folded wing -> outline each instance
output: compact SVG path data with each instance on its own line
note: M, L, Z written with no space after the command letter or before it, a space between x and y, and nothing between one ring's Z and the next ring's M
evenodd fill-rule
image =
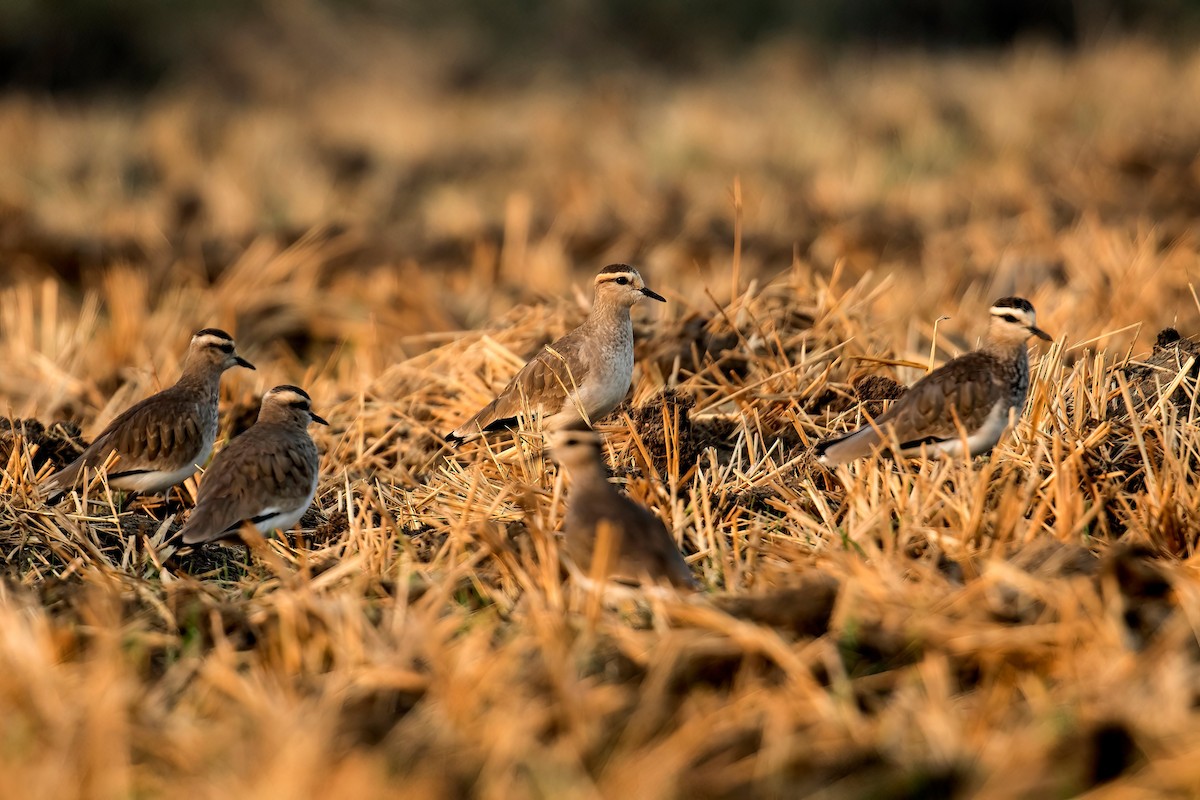
M196 506L178 535L185 544L192 544L215 540L234 532L246 521L258 522L299 506L308 498L316 480L317 462L315 447L298 448L269 435L262 427L257 426L236 439L217 456L202 480Z

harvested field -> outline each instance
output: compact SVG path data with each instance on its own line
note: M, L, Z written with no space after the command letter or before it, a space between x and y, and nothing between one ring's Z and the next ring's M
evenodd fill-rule
M145 96L60 104L25 94L0 94L0 457L0 795L8 797L441 797L1069 797L1190 796L1200 782L1200 581L1192 559L1200 533L1196 276L1200 263L1200 56L1129 40L1070 55L1033 46L978 56L821 56L788 47L766 48L736 67L679 75L543 75L520 85L455 86L429 53L362 30L361 58L334 66L237 65L242 95L231 100L197 81ZM439 438L480 407L536 349L584 319L594 271L613 261L633 263L669 303L635 309L637 360L629 401L602 423L613 477L664 520L705 589L701 596L607 608L563 586L555 534L569 493L535 437L507 434L449 452ZM196 478L164 497L122 498L99 483L53 507L36 495L37 477L68 461L123 407L175 381L190 333L208 325L230 330L259 371L227 374L222 393L222 438L247 428L267 387L301 384L332 427L314 428L324 476L302 531L271 541L164 555L162 544L194 504ZM871 459L833 472L811 462L812 444L862 421L935 364L976 345L994 297L1028 296L1055 343L1037 343L1026 415L988 458L928 463Z

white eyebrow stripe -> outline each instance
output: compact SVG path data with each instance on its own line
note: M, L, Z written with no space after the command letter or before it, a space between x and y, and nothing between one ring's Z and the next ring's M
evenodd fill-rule
M206 346L234 346L233 340L222 338L211 334L207 334L196 338L196 343Z
M310 404L310 399L293 391L289 391L275 392L268 393L272 398L281 403L288 404L299 402Z

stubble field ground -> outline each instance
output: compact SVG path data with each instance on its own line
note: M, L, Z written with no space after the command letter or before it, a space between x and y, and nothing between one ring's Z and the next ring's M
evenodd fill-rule
M1130 40L1071 55L1032 46L980 56L820 56L779 45L736 65L685 76L544 74L518 83L477 83L365 30L358 56L334 65L268 57L227 65L234 94L197 79L147 97L55 102L17 93L0 98L0 406L11 421L0 451L0 795L14 797L383 797L400 787L410 797L929 797L1192 796L1200 782L1200 583L1192 557L1200 530L1194 351L1185 342L1151 351L1160 328L1200 331L1194 276L1200 266L1200 57ZM283 382L302 384L332 427L315 429L324 477L303 532L258 545L160 557L161 543L191 507L196 480L167 497L125 503L98 485L54 508L37 498L35 475L62 461L124 406L174 381L190 332L209 325L229 329L259 372L228 375L223 386L223 437L248 426L262 390ZM629 403L602 424L614 477L666 522L705 588L700 597L609 609L562 587L555 534L568 491L534 439L505 436L448 453L438 438L485 402L528 355L584 318L592 273L611 261L634 262L667 305L634 310L639 352ZM1028 296L1056 343L1034 349L1035 376L1025 417L988 459L926 464L870 460L831 472L810 463L813 442L853 425L929 367L976 345L994 297Z

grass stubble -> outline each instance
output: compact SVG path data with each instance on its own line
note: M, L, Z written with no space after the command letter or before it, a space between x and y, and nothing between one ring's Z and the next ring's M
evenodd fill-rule
M0 250L11 268L0 292L0 397L13 424L0 438L0 795L32 797L388 796L575 797L889 797L1188 796L1200 782L1200 584L1191 559L1200 529L1194 357L1168 340L1148 361L1149 337L1167 324L1194 333L1200 177L1180 154L1200 138L1200 63L1136 41L1070 57L1029 48L1004 56L818 63L770 52L732 74L634 85L619 78L577 97L552 81L499 95L404 92L376 77L330 78L290 103L234 106L181 91L131 109L113 101L73 111L21 97L0 98L0 150L28 154L7 169ZM536 349L583 318L587 277L606 260L635 260L670 304L638 318L638 362L630 401L602 424L614 477L665 520L706 590L701 597L606 608L562 585L555 536L565 488L535 439L512 433L447 455L437 438L471 413ZM223 385L224 436L250 424L260 390L284 381L304 385L332 427L316 431L324 477L302 534L163 558L161 545L195 499L194 479L164 499L123 500L98 481L53 509L36 501L35 480L89 434L129 403L174 380L189 332L206 324L229 328L261 371ZM829 431L848 429L930 366L973 345L988 301L1008 292L1028 295L1057 342L1039 348L1026 416L988 459L929 463L870 460L833 472L812 464L807 448Z

